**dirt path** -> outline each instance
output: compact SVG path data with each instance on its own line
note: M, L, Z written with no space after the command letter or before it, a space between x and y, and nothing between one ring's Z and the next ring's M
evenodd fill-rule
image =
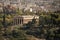
M46 40L44 39L40 39L33 36L28 36L27 39L30 40Z

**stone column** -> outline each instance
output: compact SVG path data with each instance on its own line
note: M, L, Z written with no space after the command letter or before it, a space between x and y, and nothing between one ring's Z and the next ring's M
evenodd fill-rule
M18 19L18 25L19 23L19 17Z
M20 25L20 20L21 20L19 17L19 23Z
M21 24L23 24L23 18L21 18Z
M17 19L15 19L14 25L18 24L17 23Z
M19 21L20 21L20 25L21 23L21 17Z

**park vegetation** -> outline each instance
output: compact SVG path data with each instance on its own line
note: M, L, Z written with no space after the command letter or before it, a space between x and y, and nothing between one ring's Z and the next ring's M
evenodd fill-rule
M33 12L29 12L29 11L23 12L23 10L19 10L19 9L14 10L12 9L12 12L10 13L10 11L8 9L10 9L10 6L7 6L7 8L6 9L3 9L4 10L3 13L0 13L0 38L1 40L7 39L7 40L29 40L27 39L27 35L32 35L32 36L35 36L36 38L40 38L40 39L46 39L46 40L60 40L60 12L45 12L43 11L43 12L40 12L40 11L36 13ZM36 23L36 19L34 17L31 22L28 22L27 24L23 24L23 26L21 27L19 26L19 28L15 28L15 29L11 30L11 24L13 20L12 19L16 15L33 15L34 14L34 15L38 15L39 16L39 23L38 24ZM4 21L5 21L5 25L4 25ZM4 20L4 18L6 19ZM7 11L6 10L7 10ZM8 12L7 12L8 11ZM17 29L17 30L16 30Z

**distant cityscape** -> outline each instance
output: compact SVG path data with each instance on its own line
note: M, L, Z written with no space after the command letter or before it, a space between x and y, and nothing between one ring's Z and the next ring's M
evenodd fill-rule
M3 6L9 5L13 6L17 8L26 10L31 9L37 11L35 10L39 10L50 11L55 11L60 10L60 2L59 4L60 0L0 0L0 5L3 4L5 5Z

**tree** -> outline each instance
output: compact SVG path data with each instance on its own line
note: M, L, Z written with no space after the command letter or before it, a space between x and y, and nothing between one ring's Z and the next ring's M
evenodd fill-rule
M22 10L18 9L16 9L17 15L22 15L23 14Z

